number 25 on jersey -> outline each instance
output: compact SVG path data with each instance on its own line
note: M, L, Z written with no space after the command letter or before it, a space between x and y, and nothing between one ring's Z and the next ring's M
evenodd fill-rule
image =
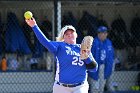
M72 65L76 65L83 66L84 64L84 63L81 59L80 61L80 57L73 57Z

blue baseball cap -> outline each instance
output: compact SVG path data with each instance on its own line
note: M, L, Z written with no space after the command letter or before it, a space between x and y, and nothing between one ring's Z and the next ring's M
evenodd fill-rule
M99 32L107 32L108 28L107 30L107 27L103 26L98 26L100 27L96 30Z

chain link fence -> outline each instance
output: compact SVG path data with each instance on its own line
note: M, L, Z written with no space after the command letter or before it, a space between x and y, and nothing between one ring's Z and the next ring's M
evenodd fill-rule
M80 43L84 36L89 35L95 37L96 35L97 28L101 25L107 26L109 30L108 33L108 39L112 40L115 51L115 57L114 72L110 80L107 81L111 83L110 87L114 85L118 87L120 91L125 91L132 90L132 85L133 86L137 85L137 76L140 70L140 56L139 58L140 52L140 32L139 34L140 26L140 2L133 2L120 0L118 3L116 0L105 1L103 0L89 1L68 1L64 0L60 1L58 0L57 5L59 6L54 6L54 1L49 0L33 1L10 1L4 0L0 2L0 52L1 66L1 70L0 77L1 75L0 88L2 93L12 92L18 92L16 93L23 92L33 92L31 93L39 92L52 93L52 87L54 80L54 75L55 71L54 60L53 56L48 52L48 50L41 45L35 36L31 28L25 23L24 18L24 12L28 10L32 12L34 17L36 20L38 25L45 35L47 37L51 40L55 40L56 35L58 34L61 28L65 25L69 24L73 25L76 29L78 34L77 43ZM7 63L6 66L2 64L4 58L6 58ZM57 31L55 31L55 23L53 22L57 22ZM55 20L55 14L56 13L57 17ZM57 7L57 11L53 10ZM135 90L134 86L133 90Z

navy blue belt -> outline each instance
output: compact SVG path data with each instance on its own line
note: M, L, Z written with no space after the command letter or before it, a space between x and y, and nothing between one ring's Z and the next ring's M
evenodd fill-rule
M81 83L71 84L66 84L58 82L56 82L56 84L61 85L65 87L75 87L83 84L85 82Z

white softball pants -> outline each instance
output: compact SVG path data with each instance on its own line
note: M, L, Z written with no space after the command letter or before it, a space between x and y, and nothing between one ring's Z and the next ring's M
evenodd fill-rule
M61 85L56 84L56 81L53 86L53 93L88 93L89 87L88 82L85 82L84 84L74 87L65 87Z

